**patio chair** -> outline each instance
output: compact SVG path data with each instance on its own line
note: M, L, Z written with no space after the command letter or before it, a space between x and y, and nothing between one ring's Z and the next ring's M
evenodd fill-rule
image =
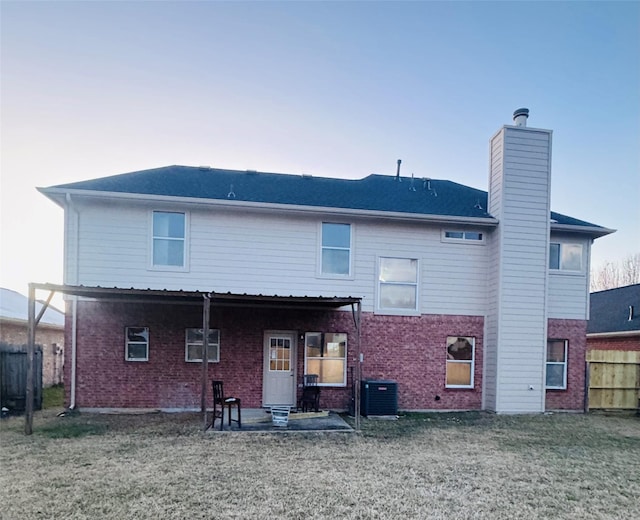
M317 412L319 411L320 389L317 383L318 381L318 374L305 374L303 377L303 387L302 394L298 402L298 408L305 412L312 409Z
M223 431L224 419L224 414L225 406L228 410L228 421L230 428L233 421L238 423L238 427L241 428L241 399L236 397L224 396L223 381L212 381L213 395L213 416L211 426L213 429L217 418L220 418L220 430ZM237 406L237 419L232 419L232 408Z

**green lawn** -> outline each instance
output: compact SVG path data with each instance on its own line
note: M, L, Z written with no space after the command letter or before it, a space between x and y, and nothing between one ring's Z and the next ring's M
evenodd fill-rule
M33 436L23 436L23 418L9 418L0 422L3 452L0 480L0 518L5 519L57 518L90 519L214 518L271 519L581 519L640 519L640 419L633 416L575 415L498 416L484 413L408 414L393 422L363 419L361 433L202 433L199 414L123 416L78 414L61 418L46 410L36 414Z
M62 408L64 405L64 385L54 385L54 386L43 388L43 401L42 405L43 409L56 408Z

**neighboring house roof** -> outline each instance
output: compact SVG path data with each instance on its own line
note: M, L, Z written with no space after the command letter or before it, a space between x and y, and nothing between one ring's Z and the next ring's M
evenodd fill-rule
M592 293L590 297L590 318L587 328L587 334L619 333L640 332L640 283L623 287Z
M59 185L41 189L43 193L54 198L56 194L87 192L110 194L140 194L164 197L178 197L226 201L349 209L449 217L488 219L487 224L496 223L487 210L487 192L446 180L401 177L373 174L358 180L247 171L227 170L204 167L168 166L91 180ZM551 212L552 226L574 228L600 236L612 231L605 228L557 213Z
M14 322L28 322L28 298L18 292L4 288L0 288L0 319L5 320L10 320ZM64 327L65 314L49 304L39 323L56 326ZM43 304L36 301L36 315L41 311Z

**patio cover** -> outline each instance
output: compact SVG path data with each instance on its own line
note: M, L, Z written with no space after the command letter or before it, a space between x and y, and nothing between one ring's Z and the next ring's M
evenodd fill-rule
M360 379L361 369L360 342L361 298L349 296L345 297L261 295L208 292L159 289L146 289L52 284L47 283L29 283L28 329L27 386L25 421L25 435L32 434L33 413L33 360L35 348L35 331L38 323L56 292L68 295L97 300L165 304L186 304L203 303L203 329L208 330L211 305L222 307L256 307L283 308L309 310L332 310L351 305L357 338L356 382ZM203 414L203 426L206 430L207 421L206 400L208 363L203 355L201 378L201 410ZM35 315L36 290L43 290L51 292L37 317ZM359 429L359 385L355 384L356 429ZM203 351L207 352L208 342L208 334L203 334Z

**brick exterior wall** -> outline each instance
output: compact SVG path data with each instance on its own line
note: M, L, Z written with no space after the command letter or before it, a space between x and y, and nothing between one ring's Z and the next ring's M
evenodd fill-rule
M616 337L612 337L608 338L604 337L592 338L587 338L587 351L598 350L636 351L640 351L640 334L634 336Z
M484 321L482 317L474 316L426 315L414 317L378 316L365 313L362 325L362 339L364 358L362 370L364 379L388 379L398 381L398 405L401 410L450 410L481 409L483 334ZM474 389L446 389L446 348L447 336L475 336Z
M567 390L546 390L546 410L567 410L580 411L584 410L585 385L586 341L586 332L587 322L583 320L548 319L548 339L563 339L568 340Z
M42 383L45 388L63 382L64 345L65 333L62 327L58 327L41 323L36 327L36 344L42 345L43 351L43 364L42 375L43 379ZM28 339L28 324L2 320L0 324L0 341L17 346L26 346Z
M82 408L153 408L198 409L200 405L201 364L185 362L185 328L201 328L202 307L189 305L178 306L120 303L79 302L77 328L78 335L76 405ZM400 410L474 410L482 407L483 316L424 315L413 317L376 315L363 312L361 338L362 378L394 380L398 382L398 405ZM264 330L296 331L297 335L297 379L300 383L304 372L304 331L344 332L348 334L347 387L322 387L321 406L325 409L345 410L349 408L351 393L351 374L357 362L357 336L351 312L229 308L212 307L211 328L220 329L220 363L209 363L209 380L224 380L226 393L240 397L245 408L262 407L264 348ZM579 320L549 320L549 338L568 339L568 385L566 390L547 391L546 406L549 410L583 410L586 342L586 322ZM470 389L446 388L446 336L470 336L475 338L474 388ZM149 328L149 360L145 362L125 361L125 330L127 326ZM70 381L71 351L69 347L65 353L65 378ZM71 312L67 312L67 332L71 329ZM207 388L208 406L212 406L210 384ZM70 398L70 387L66 386L66 403Z
M200 408L200 363L185 363L185 328L202 326L202 310L200 306L182 306L87 302L79 302L77 328L78 337L76 403L77 407L134 408ZM398 380L399 404L400 409L479 409L481 405L483 319L479 317L448 316L393 317L363 314L361 344L364 357L363 376L372 379L384 378ZM348 333L348 368L347 387L322 387L320 404L323 408L345 410L349 407L351 392L351 372L357 361L357 337L351 312L310 311L265 309L212 308L211 327L220 329L220 363L209 363L209 380L222 379L225 383L225 392L240 397L244 407L261 407L262 401L264 330L289 330L298 332L297 376L300 381L304 370L304 331L344 332ZM451 335L475 336L475 383L473 389L445 389L446 338ZM125 330L126 326L149 327L149 362L125 361ZM66 351L65 377L70 378L71 348ZM67 312L67 332L71 329L71 312ZM70 401L70 387L66 386L66 402ZM211 393L208 387L208 403L210 407Z

